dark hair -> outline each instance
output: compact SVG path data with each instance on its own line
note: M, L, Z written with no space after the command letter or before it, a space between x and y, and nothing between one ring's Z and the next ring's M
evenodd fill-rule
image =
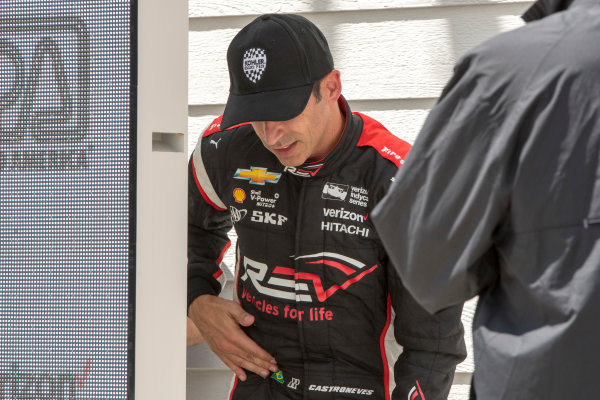
M320 86L322 79L320 79L313 84L312 93L313 95L314 93L317 102L319 102L322 98L321 92L320 90Z

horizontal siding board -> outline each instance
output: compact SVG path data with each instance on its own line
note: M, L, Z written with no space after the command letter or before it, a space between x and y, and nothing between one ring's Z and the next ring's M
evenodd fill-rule
M430 108L434 103L436 99L425 99L421 100L404 100L383 102L379 101L358 101L354 102L350 101L350 106L353 111L360 111L381 122L388 130L409 143L413 143L428 113ZM202 133L211 122L222 112L223 106L216 106L200 107L190 107L190 115L188 119L188 150L190 155ZM209 112L208 114L203 114L203 110Z
M193 18L198 17L215 17L245 15L257 15L274 12L295 13L328 12L335 12L380 9L390 10L394 9L438 7L474 5L504 4L511 3L529 5L532 1L514 0L330 0L326 1L320 0L305 1L293 0L278 1L275 6L273 0L262 0L248 1L244 0L230 1L219 1L189 0L189 16Z
M462 7L333 13L316 13L310 17L323 31L328 38L336 65L342 74L343 92L349 100L416 98L437 97L450 76L457 58L469 49L495 34L523 25L519 16L523 9L523 4L503 4ZM232 38L251 19L245 16L205 21L196 21L192 24L189 39L190 48L189 61L189 105L209 105L224 104L227 98L229 83L226 61L226 49ZM211 25L209 30L201 29L205 24Z
M233 374L227 370L198 370L188 369L186 383L186 400L226 400L232 384Z

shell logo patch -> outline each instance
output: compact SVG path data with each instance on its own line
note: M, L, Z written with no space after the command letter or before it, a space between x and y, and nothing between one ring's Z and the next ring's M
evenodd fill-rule
M236 202L239 203L243 203L246 197L246 194L244 190L240 188L236 188L233 192L233 196Z

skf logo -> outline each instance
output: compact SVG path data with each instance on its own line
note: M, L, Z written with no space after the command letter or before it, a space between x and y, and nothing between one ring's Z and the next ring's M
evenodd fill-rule
M254 222L264 223L269 224L281 226L289 219L287 217L274 213L260 211L258 210L254 210L251 219Z
M265 185L265 183L277 183L281 177L281 173L276 173L270 172L265 168L252 166L250 170L244 169L238 169L234 176L235 179L248 180L252 184L261 185Z
M414 385L412 389L411 390L408 395L407 400L426 400L424 396L417 379L415 387Z
M345 201L348 194L349 188L349 185L338 184L327 182L324 186L322 194L322 199Z
M239 203L243 203L246 198L246 194L244 190L240 188L236 188L233 192L233 196L236 202Z
M230 206L230 208L231 218L234 223L238 223L240 221L246 216L248 210L244 209L240 210L232 206Z

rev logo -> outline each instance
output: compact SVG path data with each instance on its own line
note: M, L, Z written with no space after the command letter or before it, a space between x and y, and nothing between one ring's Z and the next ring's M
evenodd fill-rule
M35 142L52 143L54 148L59 143L77 143L85 136L88 125L90 87L89 72L90 66L89 39L86 27L83 21L77 18L66 18L5 19L0 22L0 69L2 73L0 80L0 143L19 143L25 141L28 136Z
M407 400L425 400L425 398L419 384L418 379L415 386L413 386L409 393L407 397Z

